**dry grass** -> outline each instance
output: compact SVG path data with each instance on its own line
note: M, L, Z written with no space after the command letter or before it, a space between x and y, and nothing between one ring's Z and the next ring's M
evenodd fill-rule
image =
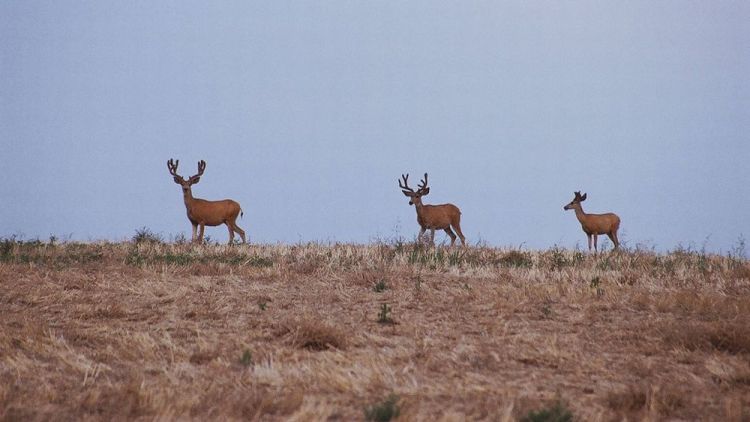
M579 420L747 420L750 416L750 264L745 260L682 250L667 254L631 251L594 257L568 250L525 251L488 248L427 249L410 244L201 246L165 244L154 238L136 243L57 244L0 240L0 420L228 419L233 420L361 420L376 414L397 415L397 420L516 420L560 401ZM391 323L378 322L385 304Z

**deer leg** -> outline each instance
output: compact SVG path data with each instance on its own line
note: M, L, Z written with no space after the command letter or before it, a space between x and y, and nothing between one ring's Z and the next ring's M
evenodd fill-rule
M228 229L229 233L229 240L228 244L231 245L233 244L234 234L234 233L233 229L231 225L228 221L225 223Z
M593 239L595 254L598 252L597 247L597 242L598 236L597 234L593 234Z
M227 223L226 223L230 228L230 230L232 230L240 235L243 244L246 243L245 231L243 230L236 224L236 220L234 221L227 221Z
M592 235L588 234L587 233L588 245L589 252L591 252L592 246Z
M194 243L196 241L197 229L197 224L192 224L192 237L191 241Z
M459 237L463 246L466 246L465 238L463 234L461 229L460 224L457 220L456 222L452 224L454 230L455 230Z
M451 243L450 246L453 247L456 239L456 236L449 226L447 228L443 230L446 232L451 239Z
M434 245L434 241L435 229L433 228L431 228L430 243L433 247Z
M617 249L617 243L611 232L610 233L606 233L606 234L611 241L612 241L614 246L613 245L613 250L616 249Z
M610 234L610 239L613 241L614 245L614 249L618 249L619 247L619 240L617 236L617 232L616 231L612 231Z
M198 243L202 244L203 243L204 233L205 224L204 223L200 223L199 228L199 234Z
M420 232L419 232L417 240L418 240L418 243L422 243L423 241L423 239L426 229L425 227L421 227Z
M240 235L243 244L246 243L246 238L245 231L240 228L234 221L232 224L232 225L234 229Z

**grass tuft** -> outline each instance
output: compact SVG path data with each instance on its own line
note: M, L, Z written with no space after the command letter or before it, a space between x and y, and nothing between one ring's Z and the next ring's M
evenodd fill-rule
M295 319L286 322L279 328L279 335L286 337L288 342L295 347L315 351L320 351L332 349L345 349L347 341L345 333L337 327L328 324L314 317L307 316L303 318Z
M535 411L531 411L519 420L522 422L571 422L573 419L573 413L567 408L565 404L560 401L558 401L550 406Z
M394 394L390 394L388 397L380 401L369 406L364 411L366 421L382 422L386 422L390 421L394 418L398 417L400 413L400 409L398 405L398 396Z
M382 304L380 308L380 310L378 314L378 323L383 324L394 324L394 320L390 317L391 310L390 306L387 304Z
M380 279L373 287L373 291L379 293L380 293L386 290L388 286L387 285L384 280Z

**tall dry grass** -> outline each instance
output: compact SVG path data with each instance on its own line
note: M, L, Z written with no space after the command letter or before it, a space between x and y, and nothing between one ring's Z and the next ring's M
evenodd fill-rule
M0 239L0 418L4 420L244 419L257 420L358 420L386 415L401 420L512 420L537 415L562 403L578 420L747 420L750 412L750 263L740 255L720 256L682 249L666 254L635 250L596 256L559 248L539 251L482 247L431 249L409 243L197 246L142 236L135 242L79 244ZM383 304L391 322L381 323Z

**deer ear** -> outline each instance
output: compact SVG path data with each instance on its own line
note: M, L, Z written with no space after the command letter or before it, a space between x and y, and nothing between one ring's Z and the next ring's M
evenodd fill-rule
M182 181L181 177L178 176L174 176L174 182L181 185Z
M423 190L422 196L424 196L428 194L429 194L430 190L430 188L428 187Z
M403 190L402 191L402 192L405 196L410 197L412 196L410 192Z
M582 201L586 200L587 196L587 194L585 193L581 196L580 201Z
M191 184L196 184L200 181L200 177L195 177L190 180Z

